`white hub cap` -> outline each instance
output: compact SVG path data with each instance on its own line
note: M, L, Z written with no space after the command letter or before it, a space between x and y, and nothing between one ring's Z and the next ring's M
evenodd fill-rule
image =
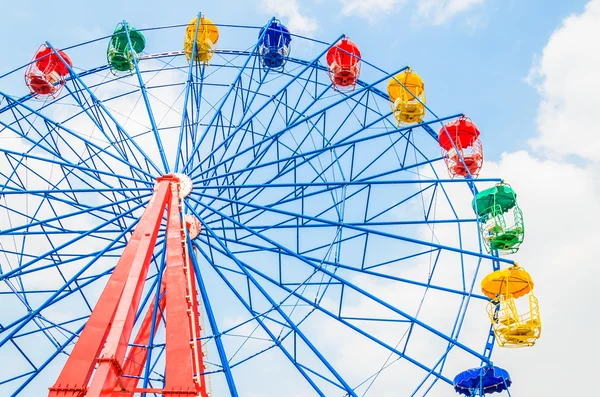
M191 180L188 176L181 173L177 173L173 174L179 179L181 197L184 198L188 196L191 193L193 185Z

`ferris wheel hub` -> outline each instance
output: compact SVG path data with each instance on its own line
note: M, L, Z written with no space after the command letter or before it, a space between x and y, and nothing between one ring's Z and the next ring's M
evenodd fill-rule
M157 177L157 183L154 187L155 192L158 188L158 183L164 180L166 180L172 183L176 183L179 185L179 189L180 197L183 198L187 197L191 193L193 186L192 181L190 177L184 174L180 173L170 173L159 177Z
M191 193L193 185L192 181L190 177L184 174L180 173L174 173L173 175L179 180L180 192L181 197L184 198L188 196Z

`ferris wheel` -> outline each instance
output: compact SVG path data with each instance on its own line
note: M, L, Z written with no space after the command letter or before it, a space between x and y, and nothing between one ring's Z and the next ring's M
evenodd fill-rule
M328 43L294 34L275 18L259 27L218 24L199 14L188 23L142 30L120 21L111 35L67 48L44 42L27 65L0 76L0 395L13 396L392 396L448 395L452 389L467 396L509 391L511 376L492 362L493 346L531 347L540 336L541 323L531 277L506 255L516 253L524 238L523 218L513 189L500 179L476 179L484 161L479 128L461 113L439 117L426 105L424 80L408 65L386 72L364 58L357 44L344 34ZM3 91L4 83L24 77L30 93L19 97ZM169 49L153 49L153 43L179 36ZM292 47L314 53L311 58L292 57ZM525 301L529 309L516 308Z

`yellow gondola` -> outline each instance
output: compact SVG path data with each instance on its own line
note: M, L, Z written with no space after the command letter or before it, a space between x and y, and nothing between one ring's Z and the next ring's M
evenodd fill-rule
M198 17L195 17L191 20L186 29L186 33L184 43L184 52L188 62L191 60L194 43L194 37L196 37L196 55L195 60L203 64L208 65L214 54L215 48L219 38L219 31L217 26L210 20L202 15L198 24Z
M516 347L533 346L541 334L541 320L538 300L533 293L533 282L529 274L522 268L516 265L510 268L496 271L484 278L481 285L483 293L488 297L492 299L488 305L487 309L499 347ZM517 300L522 297L527 297L525 299Z
M390 99L394 116L400 125L402 123L406 124L417 123L422 122L426 111L425 106L426 102L423 79L409 67L404 71L391 78L388 83L388 92Z

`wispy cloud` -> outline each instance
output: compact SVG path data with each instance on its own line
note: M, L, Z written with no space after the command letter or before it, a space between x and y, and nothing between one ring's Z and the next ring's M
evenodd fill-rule
M531 141L534 147L547 152L554 157L573 155L589 160L600 161L600 142L598 138L597 103L597 94L600 89L600 76L597 71L597 66L600 62L600 52L590 47L594 39L600 36L600 0L591 0L583 13L566 18L562 26L553 33L542 53L534 63L527 80L536 87L542 98L538 111L537 125L539 134L537 138Z
M458 15L469 11L474 7L485 2L487 0L420 0L411 2L417 8L415 15L429 25L441 25L451 20ZM373 22L378 19L384 14L388 14L397 13L410 3L410 0L340 0L342 7L342 14L348 16L356 16Z
M318 28L317 19L306 16L300 9L297 0L262 0L262 4L264 7L266 12L271 13L284 21L292 32L300 34L307 34L315 32Z
M372 20L376 18L380 14L394 12L407 1L405 0L342 0L342 15L354 15L365 19Z
M472 8L485 2L487 0L420 0L418 3L418 14L423 18L428 19L429 23L435 25L441 25L451 20L459 14L466 12L472 9Z

